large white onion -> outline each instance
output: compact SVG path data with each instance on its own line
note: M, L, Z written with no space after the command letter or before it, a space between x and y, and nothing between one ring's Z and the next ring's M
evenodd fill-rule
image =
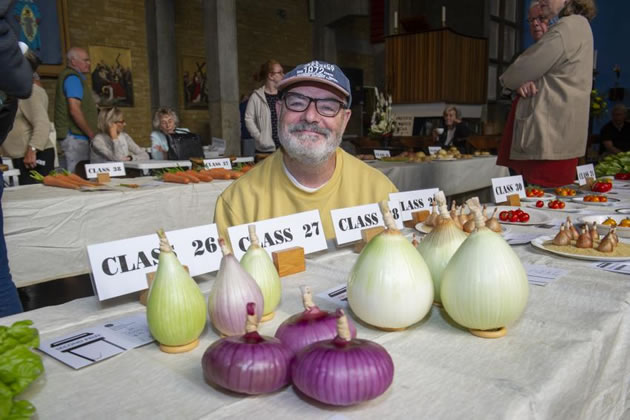
M361 320L371 325L384 329L400 329L405 328L421 320L431 309L434 294L430 271L422 257L410 242L396 228L386 203L381 203L387 229L369 242L363 249L351 271L348 282L347 291L348 301L351 309Z
M527 275L519 258L501 236L485 227L477 198L467 202L475 214L477 230L468 237L453 256L443 273L441 288L442 305L455 322L472 330L495 330L506 326L517 320L526 307L529 289Z
M423 257L430 271L434 287L434 301L441 302L440 290L443 272L451 258L467 237L465 233L455 225L448 211L446 204L446 200L443 192L439 191L435 196L435 200L438 204L441 218L434 229L428 234L423 239L418 245L417 249Z

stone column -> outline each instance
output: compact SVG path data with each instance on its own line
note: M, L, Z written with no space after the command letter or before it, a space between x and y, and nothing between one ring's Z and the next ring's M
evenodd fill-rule
M237 39L236 12L236 6L234 1L210 0L203 0L204 12L204 26L206 50L210 130L211 136L226 139L226 155L240 155L241 148L240 133L240 117L238 105L239 84L238 80Z
M174 0L145 0L146 25L147 29L147 49L149 61L149 67L151 102L152 109L154 110L161 106L165 106L178 110L178 91L177 60L175 34L175 11Z

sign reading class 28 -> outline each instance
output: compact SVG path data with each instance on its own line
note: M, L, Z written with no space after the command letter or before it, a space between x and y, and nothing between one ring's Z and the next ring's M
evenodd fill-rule
M90 179L97 178L98 174L109 174L111 177L124 176L126 175L124 164L121 162L106 162L108 163L90 164L85 164L86 176Z

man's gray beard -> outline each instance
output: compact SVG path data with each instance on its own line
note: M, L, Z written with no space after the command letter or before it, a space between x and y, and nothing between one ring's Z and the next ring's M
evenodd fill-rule
M290 127L281 128L279 132L279 140L283 148L290 158L298 162L308 166L317 166L327 161L335 152L342 140L342 134L337 135L334 131L325 128L317 127L326 138L325 146L314 149L305 147L302 144L303 141L321 141L320 136L312 136L312 140L310 140L311 136L307 135L296 135L291 133L290 129L300 125L301 124L295 124Z

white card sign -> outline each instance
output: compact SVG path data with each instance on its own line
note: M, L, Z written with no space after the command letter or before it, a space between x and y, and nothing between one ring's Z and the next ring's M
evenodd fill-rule
M101 361L130 349L144 345L154 341L149 330L145 313L140 313L104 323L47 340L42 340L38 348L42 351L73 368L78 369Z
M112 177L116 177L125 176L126 174L125 168L123 162L105 162L107 163L91 164L85 164L86 176L90 179L97 178L98 174L105 173L109 174L111 178Z
M578 183L580 185L586 185L588 177L596 179L595 169L593 164L588 164L586 165L581 165L576 167Z
M159 237L155 234L98 244L89 245L87 249L95 291L100 301L146 289L147 287L146 274L156 271L159 257ZM181 263L188 266L190 274L194 276L218 270L222 256L218 244L218 232L215 224L211 224L168 232L165 233L178 258Z
M388 206L395 222L396 224L396 228L400 230L404 228L404 225L402 217L402 211L400 207L401 203L399 201L395 200L394 201L390 201L388 202ZM380 212L380 207L379 210Z
M402 212L402 221L412 220L412 213L415 211L426 210L430 210L434 197L434 195L440 190L437 188L430 188L432 189L427 189L394 193L389 193L389 200L400 202L400 208Z
M430 155L434 155L438 153L438 152L443 149L439 146L430 146L428 147L429 153Z
M220 159L204 159L204 165L205 169L222 168L224 168L230 170L232 169L232 165L231 162L229 158L222 158Z
M237 157L233 162L234 164L243 163L253 163L254 161L254 157L252 156L245 156L243 157Z
M261 247L265 249L271 257L272 252L298 246L303 247L305 254L316 252L327 248L326 240L320 215L318 210L312 210L287 216L264 220L253 223L256 227L256 231ZM232 249L236 258L240 260L250 246L248 227L249 223L228 228L228 233Z
M526 197L523 179L521 175L497 178L492 178L492 186L495 203L499 203L507 201L507 195L518 194L522 198Z
M394 118L396 122L396 127L394 133L395 136L412 136L413 129L414 115L402 115L394 114Z
M340 245L361 240L361 230L378 226L384 226L383 218L379 209L379 204L370 204L340 209L331 210L331 217L336 236L337 245Z
M386 150L374 149L374 157L379 160L385 157L390 157L391 155L389 150Z

